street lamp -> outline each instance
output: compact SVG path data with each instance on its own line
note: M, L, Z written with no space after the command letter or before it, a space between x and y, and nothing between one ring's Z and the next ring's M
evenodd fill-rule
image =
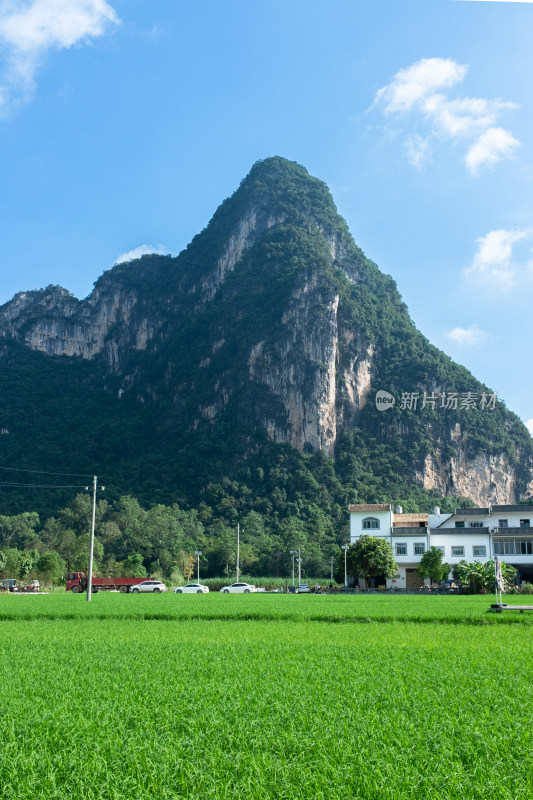
M301 569L302 559L300 555L300 550L299 552L299 556L297 560L296 560L298 564L298 573L299 587L301 584Z
M331 556L331 581L333 584L334 574L334 567L335 557L333 556Z
M292 557L292 582L293 594L295 591L295 555L296 557L298 551L292 550L290 553Z
M198 585L200 583L199 578L199 559L202 554L202 551L195 551L195 555L197 556L197 581Z
M347 594L347 551L349 550L349 546L347 545L343 545L342 548L344 551L345 559L345 582L344 580L345 587L345 591Z

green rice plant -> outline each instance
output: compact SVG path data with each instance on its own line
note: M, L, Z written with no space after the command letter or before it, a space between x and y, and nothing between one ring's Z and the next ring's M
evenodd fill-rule
M334 623L388 622L399 621L404 622L483 625L533 625L533 612L496 614L488 613L493 598L486 596L467 595L461 596L341 594L333 595L294 595L261 593L245 595L222 595L216 591L206 595L165 593L161 595L136 595L98 592L88 604L84 595L65 594L41 595L0 595L0 620L65 619L183 620L188 619L204 619L320 621ZM520 597L507 597L507 603L521 604Z
M0 790L6 798L85 798L92 800L202 798L316 798L370 800L409 798L512 800L533 795L531 735L533 712L525 700L530 692L533 648L527 627L505 625L486 626L389 623L326 625L322 622L221 620L161 621L81 618L2 622L3 646L0 658L0 741Z

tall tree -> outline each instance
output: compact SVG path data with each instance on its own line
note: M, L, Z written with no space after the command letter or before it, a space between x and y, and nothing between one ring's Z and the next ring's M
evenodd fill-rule
M432 546L423 555L418 568L419 575L424 578L428 578L433 582L438 583L447 577L450 569L448 564L443 564L443 557L442 552L438 547Z
M49 584L58 583L65 573L66 565L64 561L57 552L53 551L43 552L40 557L34 568L37 575L41 583Z
M398 568L393 556L392 549L388 541L381 537L361 536L347 551L347 563L351 575L364 577L367 582L376 577L382 575L386 578L392 578L396 573Z
M0 515L0 544L6 547L13 547L23 549L33 544L39 539L35 529L39 524L39 515L34 512L24 512L14 516L8 516Z

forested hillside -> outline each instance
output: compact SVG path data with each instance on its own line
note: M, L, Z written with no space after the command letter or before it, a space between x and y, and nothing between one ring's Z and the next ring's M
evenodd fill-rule
M0 308L0 509L5 517L37 511L39 548L58 545L41 531L48 517L58 518L90 477L71 478L17 471L25 470L99 477L105 485L111 523L123 496L134 497L145 514L160 506L194 516L207 536L220 541L239 521L256 532L250 546L262 570L278 571L280 556L296 538L306 543L309 557L324 565L346 534L348 502L400 502L407 511L462 503L517 502L530 496L533 489L533 448L526 428L487 387L429 343L413 324L392 278L381 273L354 242L325 185L299 165L276 157L257 163L234 194L221 205L205 228L178 257L148 255L103 273L90 296L80 301L58 286L20 294ZM119 545L122 535L104 542L105 558L120 561L132 554L133 543ZM145 546L135 545L147 569L155 557L147 529ZM381 389L396 398L394 406L379 412L374 398ZM172 553L187 549L184 543L172 547ZM39 488L28 483L65 488Z

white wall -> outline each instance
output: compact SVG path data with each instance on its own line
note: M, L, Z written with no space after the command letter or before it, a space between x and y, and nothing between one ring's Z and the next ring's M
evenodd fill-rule
M432 531L430 539L431 546L443 546L445 549L443 557L443 561L453 567L462 560L469 562L476 560L482 563L488 560L492 557L489 536L487 532L475 534L475 529L460 529L442 528L437 531ZM474 555L473 548L476 546L485 546L485 556ZM452 556L452 547L464 547L464 555Z
M386 511L376 511L350 512L350 543L353 543L358 538L363 535L378 536L390 538L392 526L392 511L388 510ZM374 518L379 520L380 525L379 529L363 529L363 520L369 518Z

